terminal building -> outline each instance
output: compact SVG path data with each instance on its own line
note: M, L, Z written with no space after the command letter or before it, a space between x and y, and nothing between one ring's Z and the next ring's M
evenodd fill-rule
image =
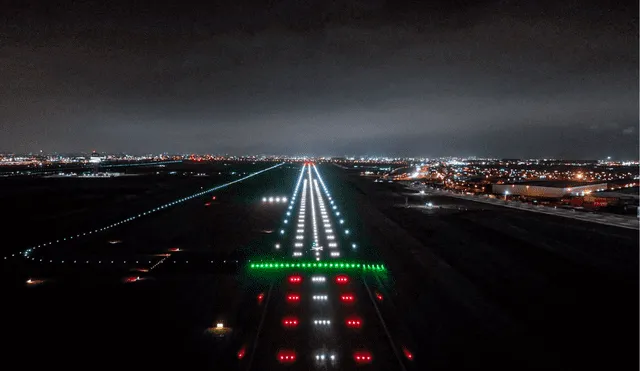
M513 196L518 196L534 198L554 198L559 199L568 196L583 196L586 194L607 190L607 183L590 183L571 181L532 181L510 184L492 184L492 192L495 194Z

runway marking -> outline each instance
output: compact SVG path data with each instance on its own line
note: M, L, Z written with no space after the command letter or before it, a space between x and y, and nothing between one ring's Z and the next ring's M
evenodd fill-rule
M383 318L371 291L368 285L364 276L362 276L362 280L368 293L370 299L375 309L379 319L380 320L384 330L387 337L398 362L401 370L406 371L406 369L402 360L389 332L385 322Z
M271 294L272 289L274 284L271 282L269 289L267 293L267 297L262 315L256 335L248 362L247 371L251 370L253 360L255 352L256 351L259 339L259 336L261 332L268 309L268 305L270 300Z

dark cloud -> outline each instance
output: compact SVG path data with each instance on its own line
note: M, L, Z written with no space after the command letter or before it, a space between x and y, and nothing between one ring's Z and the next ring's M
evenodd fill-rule
M426 155L431 156L460 154L502 156L595 157L606 155L637 158L638 94L637 4L626 9L618 3L588 2L461 2L359 2L279 1L269 6L239 2L214 4L211 8L169 7L118 7L100 2L78 8L62 6L23 10L5 21L6 39L0 55L0 127L0 150L86 150L92 148L127 152L168 151L235 153L249 152L333 154L352 153Z

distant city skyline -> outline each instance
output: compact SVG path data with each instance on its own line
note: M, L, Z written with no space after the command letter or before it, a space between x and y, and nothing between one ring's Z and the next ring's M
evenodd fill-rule
M564 158L542 157L538 158L532 157L525 158L505 157L461 156L400 156L357 154L318 155L312 154L271 154L265 153L253 154L197 153L190 152L182 153L171 153L166 151L157 153L134 153L99 151L92 150L81 152L42 152L20 153L0 151L0 162L12 157L19 158L40 158L44 157L53 158L88 158L93 154L98 154L107 158L120 159L163 158L173 157L177 158L188 159L192 157L213 160L219 160L237 158L248 158L294 160L311 159L345 159L351 161L357 161L361 160L370 161L398 160L415 161L427 160L434 161L458 160L465 161L504 161L515 160L519 161L564 162L580 161L587 162L635 163L639 162L639 158L616 158L609 156L602 158Z

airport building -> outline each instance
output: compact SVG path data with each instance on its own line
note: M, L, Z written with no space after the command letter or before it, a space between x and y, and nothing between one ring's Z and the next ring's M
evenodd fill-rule
M561 198L567 196L581 196L595 192L603 191L607 189L607 183L591 183L568 181L532 181L512 184L492 184L492 192L495 194L513 196L519 196L535 198Z

